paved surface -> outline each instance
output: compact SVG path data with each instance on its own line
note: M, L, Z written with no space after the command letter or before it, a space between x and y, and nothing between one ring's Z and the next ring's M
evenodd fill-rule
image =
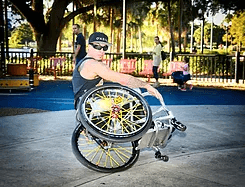
M35 88L36 89L30 92L26 91L13 91L10 94L8 91L4 90L0 92L0 109L4 107L23 108L32 108L53 111L71 110L74 109L73 102L73 95L71 81L41 81L40 86ZM194 87L192 91L182 92L178 90L176 86L163 86L158 88L161 93L165 99L166 105L245 105L245 91L233 90L229 90L206 88L200 88ZM148 101L150 105L159 105L158 101L155 99L149 98Z
M33 91L29 92L28 91L14 90L10 94L8 90L1 90L0 95L1 104L0 102L0 108L6 107L23 108L34 108L38 109L54 111L69 110L74 109L73 102L74 99L72 89L71 81L41 81L40 86L36 87Z
M226 186L232 186L243 187L245 183L245 105L172 105L168 107L173 111L177 118L187 125L188 129L183 133L176 131L171 141L162 152L170 156L170 162L164 162L154 159L154 151L144 150L142 151L138 161L133 167L123 172L108 174L96 172L86 168L78 162L72 152L70 141L74 127L74 118L75 114L74 110L57 111L34 114L30 114L7 117L0 117L0 186L65 186L69 187L76 186L90 187L107 186L128 186L132 187L153 186L159 187L166 186L188 187L195 186L221 187ZM153 107L153 111L157 107Z
M75 126L75 112L73 108L73 97L70 83L66 81L62 82L44 82L35 90L31 92L21 92L17 91L10 94L6 91L0 93L0 107L11 107L34 108L46 110L51 110L51 112L0 117L0 186L53 186L86 186L90 187L105 186L125 186L129 187L156 186L175 186L179 187L204 186L213 187L232 186L243 187L245 183L245 106L244 91L223 90L196 88L191 92L180 92L174 87L162 87L158 88L163 95L168 106L179 120L188 126L187 131L183 133L176 131L166 148L161 151L170 157L170 161L166 163L155 159L153 150L142 150L138 161L133 167L126 171L112 174L99 173L88 169L78 162L72 152L70 140ZM148 99L154 111L158 104L155 99Z

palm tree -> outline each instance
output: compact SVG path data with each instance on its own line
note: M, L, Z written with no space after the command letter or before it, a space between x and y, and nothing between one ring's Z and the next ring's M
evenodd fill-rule
M143 23L147 16L150 10L151 3L147 2L139 2L137 3L133 3L128 10L128 14L130 21L130 22L128 25L131 30L131 50L132 48L132 32L133 28L138 28L138 34L139 38L140 50L141 54L143 52L142 39L142 33L141 28L143 24ZM137 32L135 30L135 36ZM135 45L136 47L136 42Z

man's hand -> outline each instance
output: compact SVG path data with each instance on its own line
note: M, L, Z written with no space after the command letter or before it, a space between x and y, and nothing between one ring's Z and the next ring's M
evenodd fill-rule
M76 63L76 59L74 55L73 59L73 63Z

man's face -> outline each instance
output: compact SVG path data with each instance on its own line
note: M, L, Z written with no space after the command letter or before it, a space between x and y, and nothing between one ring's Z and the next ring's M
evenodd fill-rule
M154 38L155 43L159 43L159 39L158 38Z
M77 35L78 33L79 35L79 28L75 25L72 26L73 32L73 33Z
M107 51L108 47L108 46L104 44L98 43L92 43L94 44L90 44L89 47L90 47L89 51L96 60L101 60L105 54L106 51L104 51L105 48ZM104 46L104 49L103 48Z

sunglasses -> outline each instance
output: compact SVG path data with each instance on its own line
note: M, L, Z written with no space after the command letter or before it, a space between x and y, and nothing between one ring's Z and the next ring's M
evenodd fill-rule
M108 46L107 45L103 46L102 46L98 44L89 43L91 44L89 45L92 45L94 49L99 50L103 49L103 51L107 51L108 50Z

